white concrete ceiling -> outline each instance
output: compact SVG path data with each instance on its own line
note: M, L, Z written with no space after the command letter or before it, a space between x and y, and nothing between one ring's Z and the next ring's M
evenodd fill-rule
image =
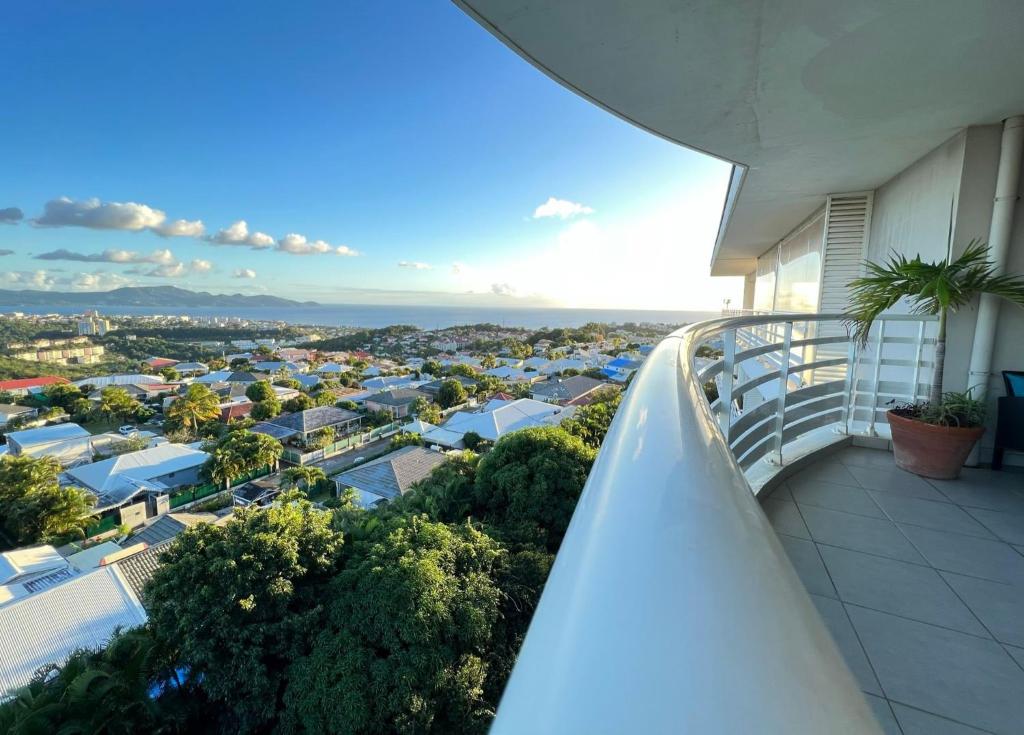
M822 204L827 193L874 189L966 125L992 123L1024 111L1024 0L670 0L454 0L487 29L554 79L613 113L665 138L739 164L745 171L734 210L724 223L712 269L714 275L742 274L752 269L751 261Z

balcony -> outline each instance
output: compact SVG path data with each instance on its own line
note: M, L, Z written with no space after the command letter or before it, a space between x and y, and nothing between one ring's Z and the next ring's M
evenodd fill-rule
M896 470L887 448L886 406L928 394L935 324L928 318L892 316L879 323L866 346L852 345L839 315L743 315L692 325L664 339L635 378L590 475L498 711L493 733L643 732L788 733L970 732L1019 732L1024 713L1024 642L1024 544L1024 482L1022 476L969 469L954 482L930 482ZM710 362L695 355L705 345L721 350L721 357ZM703 385L714 380L719 397L709 403Z

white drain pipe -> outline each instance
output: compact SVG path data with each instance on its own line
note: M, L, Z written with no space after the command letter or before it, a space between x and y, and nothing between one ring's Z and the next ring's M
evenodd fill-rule
M1004 121L994 203L988 240L989 254L998 274L1005 272L1014 220L1014 213L1019 194L1019 185L1024 144L1024 115L1009 118ZM981 298L970 361L968 387L974 388L974 397L983 401L989 388L992 358L1001 300L990 294L984 294Z

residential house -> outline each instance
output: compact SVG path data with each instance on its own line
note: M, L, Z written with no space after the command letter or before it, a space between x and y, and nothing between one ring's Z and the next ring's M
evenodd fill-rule
M143 403L157 400L161 394L174 394L181 388L181 384L177 383L168 383L157 382L138 384L134 383L118 385L118 387L124 390L133 398ZM102 389L96 389L87 397L93 401L99 401L102 397Z
M79 388L90 386L94 389L100 389L110 386L140 385L153 384L165 384L166 380L159 376L150 375L139 373L131 374L120 374L97 376L76 380L72 383Z
M494 442L506 434L529 427L557 425L575 413L575 407L563 407L531 399L521 399L510 401L492 399L478 411L462 411L454 413L445 423L423 435L424 442L456 449L464 448L463 436L471 432L488 441Z
M184 445L167 443L160 446L119 455L97 462L69 469L66 473L71 482L92 492L97 498L96 510L100 512L120 507L142 493L161 495L180 487L201 483L200 470L210 457L207 453Z
M407 446L337 475L334 479L339 494L349 488L357 490L360 506L369 507L401 496L415 483L426 478L435 468L446 461L446 457L443 453L418 446Z
M409 388L416 387L418 382L413 375L404 375L402 376L387 376L370 378L363 380L360 384L364 389L376 391L390 390L400 388Z
M47 386L58 384L67 384L69 381L65 378L57 376L45 376L41 377L6 380L0 381L0 393L9 393L15 396L22 396L43 391Z
M20 597L0 607L0 631L4 632L4 642L0 649L0 701L9 697L10 693L28 684L38 669L47 664L61 664L76 650L102 648L118 630L132 629L146 623L147 616L138 597L116 566L110 565L76 576L37 592Z
M262 361L254 363L253 368L259 372L274 374L281 370L288 372L289 374L303 372L305 368L294 362L286 361Z
M220 404L219 407L220 413L219 420L225 423L227 423L233 420L245 418L251 413L254 403L243 395L234 397L227 401Z
M436 398L443 384L448 381L453 380L457 382L469 393L475 392L476 387L480 381L461 375L452 376L431 381L420 385L418 389L432 398Z
M602 388L608 387L608 383L585 376L579 375L571 377L561 378L553 377L531 386L531 397L536 400L563 405L580 405L586 402L586 398Z
M320 383L321 379L318 375L312 374L305 374L297 373L290 376L290 378L297 381L304 390L308 390L314 387Z
M487 370L484 374L490 376L495 377L503 381L511 383L529 383L543 378L542 374L536 371L527 371L523 369L507 366L500 366Z
M603 374L610 379L617 382L626 382L641 365L642 363L639 361L620 356L606 364L602 371Z
M346 365L333 362L326 362L317 368L315 372L323 377L335 377L341 374L352 370L351 366Z
M170 358L155 357L151 357L143 361L144 363L154 370L159 370L168 367L174 367L178 361Z
M234 507L266 507L273 503L282 490L279 480L267 478L261 478L247 482L243 485L232 490L232 499Z
M204 375L210 372L209 368L206 364L199 362L180 362L173 366L174 370L182 377L195 377L200 375Z
M6 426L8 422L13 419L24 420L35 418L38 414L38 408L23 406L12 404L0 404L0 427Z
M361 414L331 406L316 407L293 413L282 415L256 425L253 430L280 439L291 438L305 443L317 433L327 428L333 429L338 437L358 430L362 419Z
M71 577L75 571L64 557L58 553L55 547L48 545L38 545L0 552L0 606L19 598L33 593Z
M185 530L201 523L218 523L227 520L228 516L218 516L217 514L201 512L197 513L185 512L163 514L147 521L145 525L137 529L124 542L125 547L140 543L150 546L154 546L173 539Z
M197 378L194 382L206 384L221 383L237 384L246 386L259 381L261 379L250 372L244 371L221 370L208 373Z
M394 419L403 418L409 415L413 404L420 399L432 401L433 397L417 389L400 388L378 392L365 399L364 404L369 411L387 411Z
M6 435L8 453L14 456L30 456L34 457L53 456L64 466L90 461L95 452L94 443L95 437L76 423L71 422L12 432Z

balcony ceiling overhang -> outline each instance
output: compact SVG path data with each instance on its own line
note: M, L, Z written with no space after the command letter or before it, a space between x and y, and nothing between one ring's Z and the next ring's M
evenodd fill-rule
M788 0L455 0L469 15L546 74L605 109L654 134L736 164L729 201L725 207L711 267L712 275L741 275L753 270L754 259L822 205L827 193L875 189L967 125L994 123L1024 111L1024 66L1021 62L1021 43L1024 38L1024 3L1020 0L954 0L827 2Z

